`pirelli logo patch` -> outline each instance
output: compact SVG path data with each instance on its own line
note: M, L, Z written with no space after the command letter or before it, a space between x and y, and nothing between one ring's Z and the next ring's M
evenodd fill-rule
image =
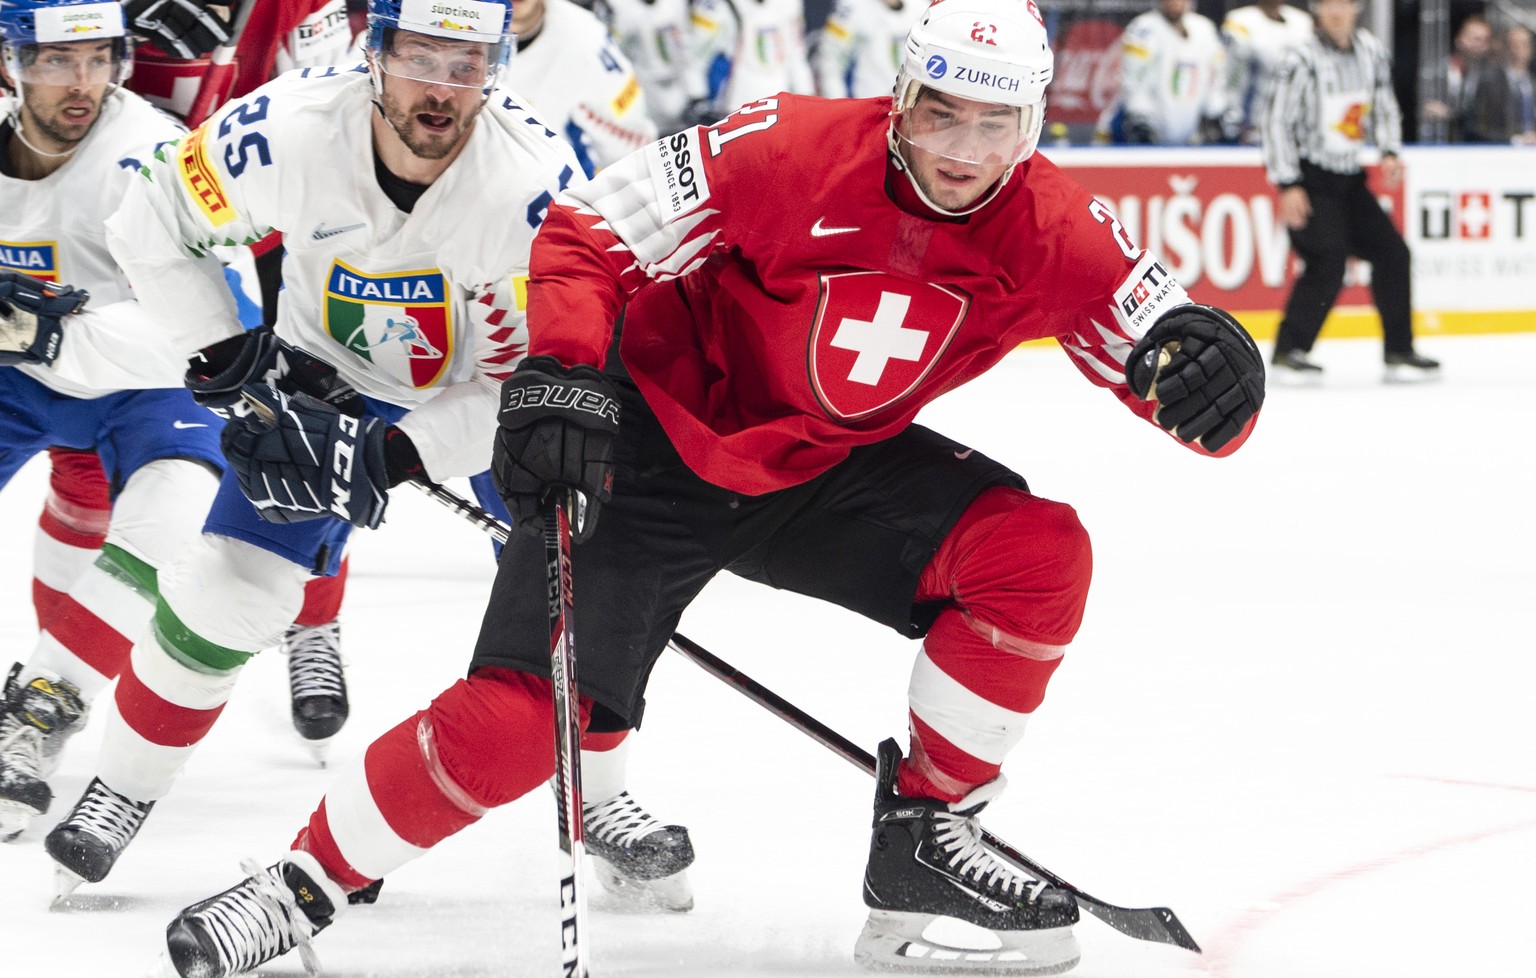
M640 85L636 76L632 74L621 91L612 101L612 108L615 117L623 117L634 104L640 92Z
M236 219L237 213L230 204L215 169L210 165L206 151L206 140L207 128L205 124L192 132L184 139L178 152L178 169L182 182L212 226L219 227Z

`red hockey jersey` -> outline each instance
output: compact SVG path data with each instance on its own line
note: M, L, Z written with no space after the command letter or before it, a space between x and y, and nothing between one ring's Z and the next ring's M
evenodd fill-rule
M925 208L887 158L888 99L828 100L782 95L745 106L720 124L670 136L610 167L553 204L533 247L528 303L531 354L551 354L567 364L601 364L617 314L627 301L620 352L625 364L689 467L712 483L751 496L803 482L843 460L853 447L891 437L910 423L923 404L986 371L1022 341L1055 337L1088 379L1109 389L1140 416L1150 419L1154 405L1136 399L1125 384L1124 363L1133 345L1159 315L1189 298L1159 261L1133 245L1111 213L1040 154L1021 164L993 201L965 219L946 218Z

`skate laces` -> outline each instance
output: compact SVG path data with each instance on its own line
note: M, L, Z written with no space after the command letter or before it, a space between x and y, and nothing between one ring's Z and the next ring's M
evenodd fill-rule
M0 778L10 778L17 772L33 778L41 778L42 750L43 734L38 728L8 711L0 716Z
M193 915L215 940L224 974L242 974L294 948L298 949L306 972L310 975L320 974L320 962L312 946L313 924L298 905L290 889L279 879L281 862L270 871L251 859L241 861L241 868L248 876L247 880Z
M641 807L626 790L611 798L596 805L584 806L584 815L587 831L607 843L621 847L627 846L657 832L663 831L665 827Z
M959 876L969 876L988 887L1011 893L1033 903L1050 884L1021 875L1009 864L996 857L982 842L979 824L975 816L935 810L935 838L939 847L949 853L948 867Z
M148 808L118 793L97 779L91 782L86 793L64 824L89 833L110 844L114 850L123 850L147 818Z
M345 693L343 670L339 649L339 621L333 621L317 626L292 626L285 635L284 650L288 655L292 698L299 699L315 696L343 697Z

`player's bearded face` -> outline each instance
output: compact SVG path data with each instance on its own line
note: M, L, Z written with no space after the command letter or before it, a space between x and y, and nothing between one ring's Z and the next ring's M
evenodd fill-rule
M72 146L84 139L99 116L106 91L110 83L113 63L110 44L104 42L87 46L79 44L44 45L38 49L36 60L21 71L22 119L24 129L63 147Z
M386 80L381 100L383 111L391 126L414 155L423 159L435 160L444 158L455 148L472 125L483 100L480 92L391 78Z

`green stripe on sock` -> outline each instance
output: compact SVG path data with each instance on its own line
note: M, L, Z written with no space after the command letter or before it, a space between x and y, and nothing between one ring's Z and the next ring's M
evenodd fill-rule
M243 666L254 654L220 646L195 634L178 618L162 598L157 603L152 626L156 640L167 653L189 668L209 674L227 673Z
M153 601L157 595L157 570L152 566L115 545L109 543L103 544L95 565L115 579L129 587L146 600Z

